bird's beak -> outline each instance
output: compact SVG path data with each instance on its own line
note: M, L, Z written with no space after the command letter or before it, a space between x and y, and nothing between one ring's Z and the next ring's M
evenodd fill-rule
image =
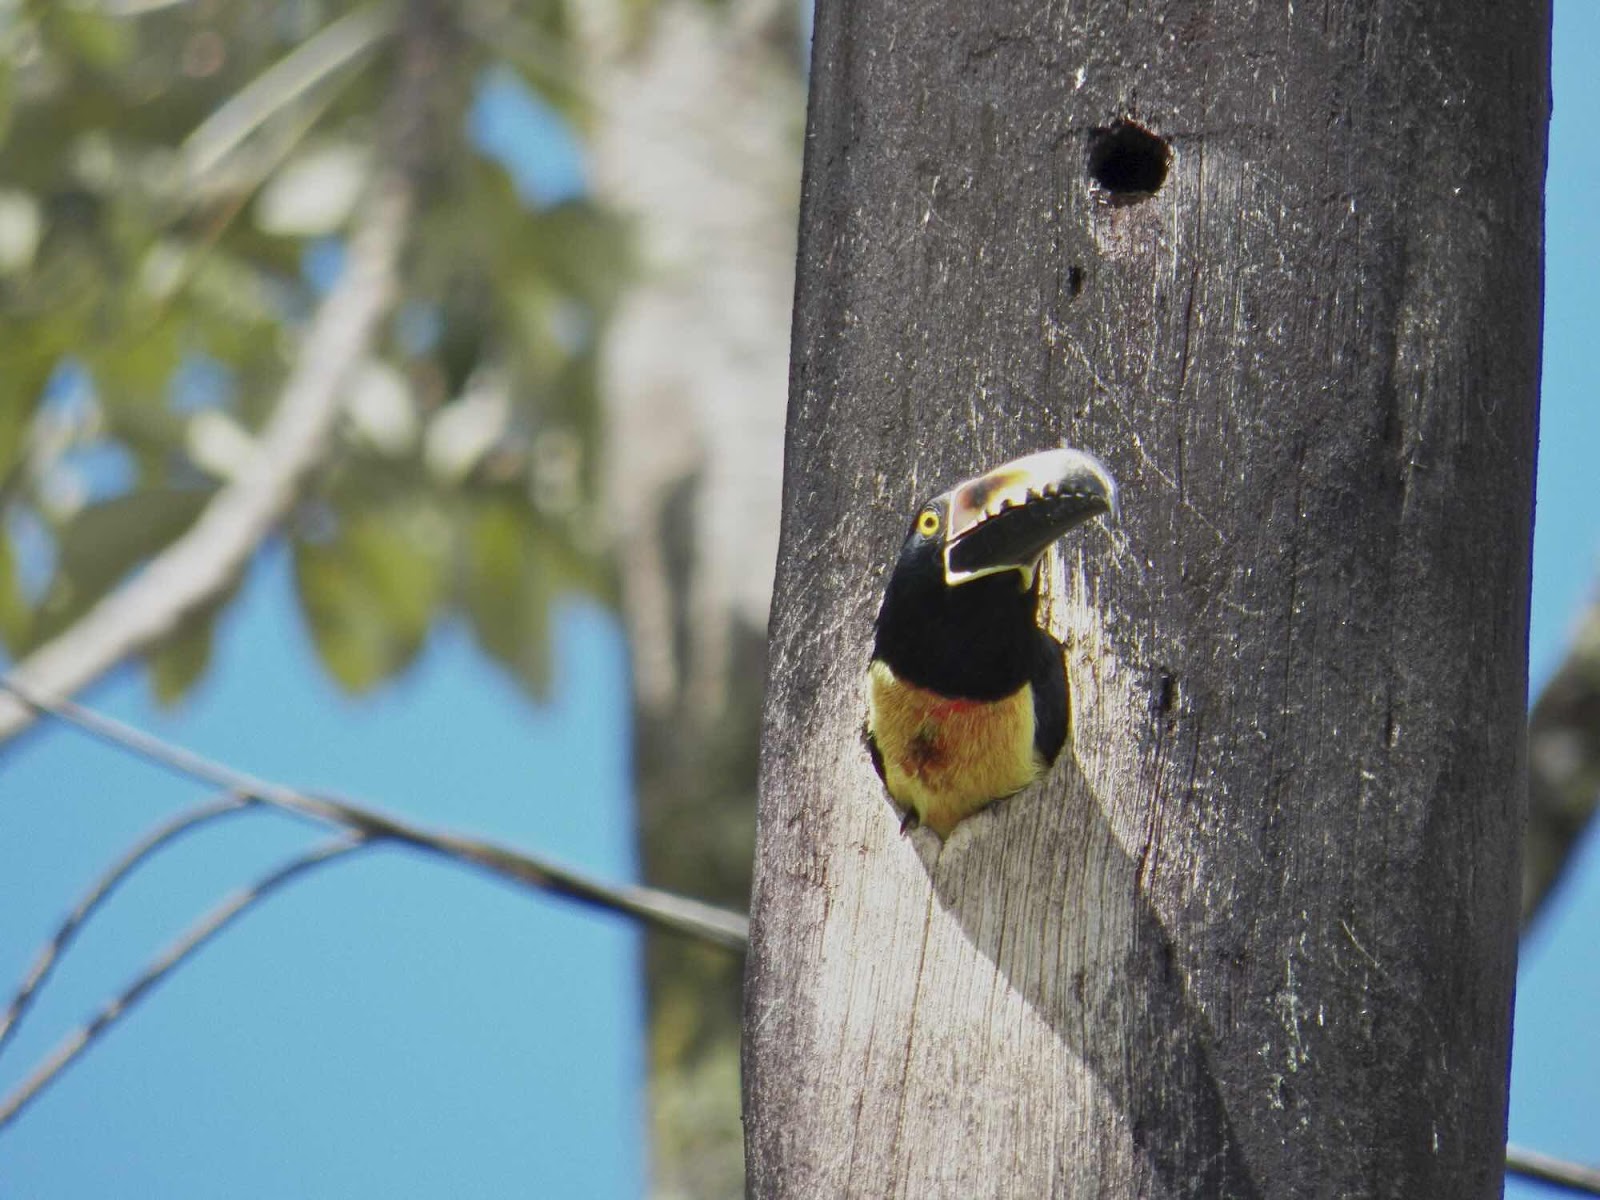
M1046 549L1060 536L1096 515L1109 514L1115 521L1120 515L1117 485L1106 466L1092 454L1069 447L1029 454L960 484L947 493L948 510L944 552L945 580L951 586L1007 570L1019 570L1028 581Z

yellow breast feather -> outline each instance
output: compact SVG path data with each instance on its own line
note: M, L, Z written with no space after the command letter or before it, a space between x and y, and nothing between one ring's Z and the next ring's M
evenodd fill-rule
M961 821L996 800L1009 796L1034 782L1046 769L1034 746L1035 719L1032 687L1026 684L1017 691L996 701L953 699L902 681L880 660L870 665L867 730L882 760L885 784L894 801L943 838Z

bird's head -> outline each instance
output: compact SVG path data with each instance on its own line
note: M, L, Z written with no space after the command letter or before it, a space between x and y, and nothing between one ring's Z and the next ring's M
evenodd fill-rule
M1100 514L1119 515L1117 484L1106 467L1094 454L1062 447L1023 456L959 484L925 502L914 516L896 566L896 575L905 572L956 590L986 577L1013 571L1024 589L1032 588L1040 559L1051 544L1073 528Z
M942 688L950 695L981 695L1016 687L1037 636L1038 566L1054 540L1098 514L1118 514L1118 487L1105 465L1088 452L1063 448L1027 455L963 482L919 506L889 579L877 624L874 655L905 679Z

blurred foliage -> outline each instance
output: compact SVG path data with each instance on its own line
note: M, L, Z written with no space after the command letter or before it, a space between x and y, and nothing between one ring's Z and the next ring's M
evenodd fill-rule
M342 237L375 170L398 159L425 185L396 310L373 357L350 390L338 439L287 525L298 598L310 635L329 674L353 692L375 686L410 664L437 620L463 616L484 650L536 696L550 685L549 606L565 593L606 594L595 534L596 344L628 265L621 227L580 196L530 208L503 167L465 135L486 72L514 72L530 102L581 120L565 57L565 3L488 0L429 6L438 40L424 121L390 129L397 27L415 5L304 0L67 3L17 0L0 6L0 640L14 659L56 636L195 521L209 497L246 465L296 352L297 338L336 271ZM162 701L175 702L203 675L222 598L149 656L151 686Z
M623 227L567 181L535 180L485 147L476 105L503 83L580 134L588 117L569 19L580 0L0 0L0 645L15 660L60 634L194 523L209 499L246 469L296 356L300 336L337 271L344 237L376 172L397 164L422 190L403 267L400 300L347 393L337 437L283 525L298 605L322 665L345 690L363 692L406 670L440 620L463 620L485 653L538 698L552 683L551 605L573 593L613 599L596 520L600 417L597 346L633 265ZM704 724L639 720L637 754L645 869L650 881L739 906L747 896L762 672L759 636L740 646L740 685L728 719ZM649 945L656 1174L698 1198L740 1193L737 1068L739 961L653 938ZM204 675L230 589L145 656L151 689L162 703L177 703ZM427 96L396 104L396 81L420 20L428 23ZM630 38L646 38L653 0L621 0Z

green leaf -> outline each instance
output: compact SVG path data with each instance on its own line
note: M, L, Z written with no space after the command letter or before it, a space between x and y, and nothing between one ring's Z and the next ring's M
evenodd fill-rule
M536 260L559 286L602 310L613 306L627 278L633 254L627 225L586 200L572 200L539 214L530 232L536 240Z
M14 104L14 87L10 63L0 60L0 146L3 146L10 128Z
M212 607L206 611L190 615L177 633L145 656L150 686L159 705L171 708L182 700L204 673L210 662L215 622L219 607Z
M160 488L130 494L83 508L57 531L58 557L56 571L42 603L31 641L36 644L63 630L107 594L135 567L163 550L192 524L211 497L211 489Z
M25 348L17 345L8 337L0 334L0 362L6 362L5 370L0 370L0 479L7 479L23 455L34 414L54 366L53 358L29 356ZM21 330L20 342L31 330ZM11 352L14 348L22 352L14 356Z
M30 615L16 575L14 552L8 537L0 530L0 643L13 658L19 654L26 636Z
M183 330L178 320L170 318L156 322L142 321L125 323L114 337L86 348L82 356L93 372L96 383L108 405L132 399L147 403L165 398L165 390L182 357Z
M536 700L546 699L551 685L550 606L556 590L553 574L540 551L540 540L525 508L506 500L482 504L469 519L465 540L462 601L477 642L484 651L505 666Z
M52 13L53 30L72 51L86 63L101 69L115 68L126 61L135 46L128 23L77 7L60 5Z
M136 492L87 506L69 520L58 533L59 567L75 583L97 593L106 591L133 567L166 547L193 523L213 495L212 488L165 488Z
M394 514L360 513L346 518L334 538L327 542L298 541L294 547L295 579L303 613L324 666L343 687L354 693L367 691L408 664L420 650L443 593L445 539L437 521L424 510Z

